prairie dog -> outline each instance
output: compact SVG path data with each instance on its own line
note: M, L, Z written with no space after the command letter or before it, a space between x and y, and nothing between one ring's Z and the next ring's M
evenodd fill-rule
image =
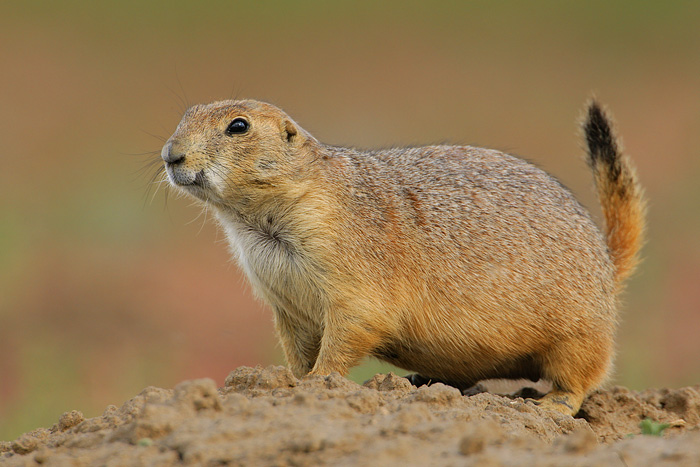
M643 235L645 211L644 198L630 159L621 153L609 119L595 100L589 103L583 125L588 157L605 218L604 235L569 191L544 171L518 158L494 150L463 146L434 146L366 151L322 144L276 106L251 100L231 100L190 107L161 152L170 183L210 206L229 240L232 252L257 293L273 310L276 329L288 363L295 375L343 373L369 355L418 373L414 380L437 380L465 389L488 378L545 378L554 388L540 402L543 407L574 415L588 392L604 381L613 357L619 291L636 265Z

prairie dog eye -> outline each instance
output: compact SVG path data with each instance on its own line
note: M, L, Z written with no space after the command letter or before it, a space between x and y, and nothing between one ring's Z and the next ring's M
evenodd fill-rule
M227 128L226 127L225 133L229 136L246 133L248 130L250 125L248 121L244 118L238 117L231 121Z

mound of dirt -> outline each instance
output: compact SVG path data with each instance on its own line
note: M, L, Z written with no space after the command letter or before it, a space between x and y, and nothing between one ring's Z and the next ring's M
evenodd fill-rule
M700 385L676 390L649 390L639 393L618 387L593 393L585 402L577 419L544 410L522 399L483 393L468 397L453 388L440 384L417 388L396 374L377 375L362 386L337 375L296 379L286 367L251 368L242 366L231 373L221 389L208 379L183 382L171 390L149 387L119 408L109 405L102 416L86 419L77 411L65 413L53 427L28 432L12 442L0 442L0 464L11 466L36 465L296 465L553 465L700 465ZM669 424L662 437L640 434L640 422L646 418Z

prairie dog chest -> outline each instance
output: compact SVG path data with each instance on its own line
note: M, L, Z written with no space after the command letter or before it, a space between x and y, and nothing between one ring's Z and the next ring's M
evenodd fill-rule
M272 305L275 312L284 311L293 318L320 323L326 299L320 266L310 256L299 239L283 228L272 223L263 223L259 225L252 225L219 214L219 221L225 232L232 253L247 276L256 295Z

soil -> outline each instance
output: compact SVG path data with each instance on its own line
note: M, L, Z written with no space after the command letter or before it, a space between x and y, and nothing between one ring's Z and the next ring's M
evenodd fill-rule
M392 374L376 376L362 386L335 374L298 380L283 366L263 368L240 367L231 373L221 389L210 379L186 381L172 389L148 388L118 408L110 405L101 416L85 419L79 411L66 412L53 427L36 429L11 442L0 442L0 464L10 466L41 465L274 465L278 466L353 465L535 465L539 466L596 465L700 465L700 386L637 392L619 387L591 393L576 418L540 409L531 400L487 393L464 397L457 389L440 384L415 388L404 378ZM660 436L641 435L640 422L647 418L670 425Z

